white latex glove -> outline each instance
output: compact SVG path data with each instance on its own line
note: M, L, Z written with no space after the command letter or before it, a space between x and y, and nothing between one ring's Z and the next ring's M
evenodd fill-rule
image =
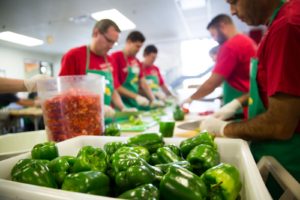
M161 107L165 106L165 103L163 101L159 100L153 100L151 103L151 107Z
M189 104L194 100L190 99L192 98L190 97L186 99L181 103L182 107L184 104Z
M148 106L149 104L149 100L146 98L140 95L137 95L135 99L138 104L138 105L143 106Z
M160 100L165 100L166 98L166 97L165 93L159 90L160 91L157 91L153 93L155 96L156 97Z
M224 120L228 119L233 116L238 109L242 108L242 106L240 102L236 99L233 100L222 107L221 106L220 110L214 113L213 116L216 118Z
M114 116L115 114L115 110L110 106L104 105L104 116L110 118Z
M213 117L209 117L200 122L200 130L203 131L208 131L210 133L214 134L216 136L220 137L224 137L224 129L226 125L230 123L230 122L223 121L219 119Z
M129 107L125 107L120 111L125 112L137 112L138 111L137 108L132 107L128 108Z
M39 80L43 80L49 78L51 78L47 75L37 74L39 75L36 75L29 79L25 79L24 82L24 84L28 92L36 92L37 90L37 83Z

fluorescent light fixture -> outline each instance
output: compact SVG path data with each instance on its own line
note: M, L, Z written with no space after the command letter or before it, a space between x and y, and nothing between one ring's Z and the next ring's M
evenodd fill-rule
M137 26L134 23L121 13L118 10L114 9L109 9L111 10L106 10L94 13L91 14L91 17L98 21L102 19L110 19L114 21L119 27L121 30L121 31L133 29Z
M178 2L183 10L187 10L192 9L205 7L206 5L206 0L178 0Z
M14 43L23 45L32 47L33 46L43 45L41 44L45 43L41 40L34 38L23 35L8 31L5 31L0 33L0 39L3 40Z

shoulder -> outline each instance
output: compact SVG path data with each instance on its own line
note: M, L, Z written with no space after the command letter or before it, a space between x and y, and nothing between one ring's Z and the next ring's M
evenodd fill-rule
M113 52L111 55L111 57L115 59L116 58L120 58L122 56L123 58L123 52L121 51L115 51L117 52Z
M69 50L69 51L64 54L65 59L67 57L79 57L77 56L82 55L86 53L86 46L81 46L79 47L73 48Z
M300 32L300 0L292 0L285 4L279 13L277 18L275 19L273 23L269 28L269 32L272 32L278 34L285 34L292 31L296 31Z
M230 40L229 39L228 46L233 47L236 45L243 45L250 44L254 44L254 41L248 36L244 34L240 33L238 34Z

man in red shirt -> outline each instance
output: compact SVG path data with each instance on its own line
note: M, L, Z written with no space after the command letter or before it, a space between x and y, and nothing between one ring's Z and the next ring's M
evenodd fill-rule
M141 108L150 105L150 103L148 99L138 94L139 86L144 90L147 96L150 100L152 104L156 104L155 98L151 90L147 84L145 80L143 72L140 61L136 57L136 55L145 41L145 38L141 32L137 31L132 31L127 37L125 46L123 50L115 52L111 55L117 65L114 66L116 71L118 71L118 80L121 86L117 89L121 95L124 102L126 106Z
M249 74L250 58L255 56L256 50L256 45L254 41L247 36L243 34L239 33L230 17L224 14L220 14L211 20L207 27L207 28L214 40L216 40L220 45L218 52L216 63L214 67L211 75L208 80L204 82L192 96L188 98L185 102L189 103L193 100L197 100L200 99L214 91L214 89L221 85L223 82L223 103L226 104L230 102L241 95L249 92Z
M300 0L281 1L277 0L243 0L235 1L231 1L227 1L231 7L231 12L250 25L258 25L263 24L268 26L268 31L261 42L258 50L257 59L252 61L251 72L250 76L251 80L249 106L249 115L251 119L247 121L228 123L215 118L209 118L201 123L201 129L205 129L219 136L233 137L254 140L251 144L251 149L255 159L257 160L264 155L269 155L274 157L300 182L300 153L299 149L300 143L300 84L299 72L300 68L299 63L300 41Z
M104 76L106 83L104 100L105 106L105 116L110 117L115 113L114 109L110 107L112 101L116 107L120 110L126 109L116 89L120 86L117 76L117 70L113 67L115 64L113 60L107 53L113 46L118 39L120 31L119 27L112 21L108 19L103 19L96 23L93 29L91 44L78 47L70 50L63 56L61 64L61 70L58 76L75 75L83 75L91 73Z
M153 45L149 45L145 47L143 55L144 59L143 63L142 61L143 72L147 82L151 89L153 93L158 99L163 100L166 98L166 95L170 96L172 94L166 85L158 67L154 65L154 63L156 59L158 51L156 47Z

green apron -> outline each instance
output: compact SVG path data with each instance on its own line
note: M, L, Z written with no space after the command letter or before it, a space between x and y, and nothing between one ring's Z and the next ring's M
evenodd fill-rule
M110 64L108 62L106 57L104 57L107 68L104 70L91 70L89 69L90 59L90 48L91 47L87 46L86 51L86 55L87 59L86 60L86 72L87 74L90 73L103 76L105 77L105 83L104 100L104 104L106 105L110 105L113 91L114 91L113 80L112 72Z
M158 92L160 88L159 83L158 77L154 75L148 75L144 78L146 78L146 81L153 93L154 92Z
M245 94L245 93L234 88L226 81L224 81L223 86L223 103L224 105L230 102L234 99L239 97ZM236 112L236 114L244 113L242 109L238 109Z
M300 146L300 134L295 133L291 139L283 141L274 140L260 141L253 141L250 146L253 155L255 160L259 161L261 157L267 155L275 157L292 175L295 178L300 182L300 151L298 150ZM251 62L250 85L249 113L249 117L252 118L266 111L264 106L259 95L256 79L258 65L258 61L256 59L252 59ZM266 182L266 184L271 194L274 199L278 199L282 193L282 191L277 183L273 179L273 177ZM280 5L275 11L271 19L270 24L272 23L282 5L283 5L284 1L281 1Z
M123 52L124 58L126 61L127 72L127 76L124 83L122 85L123 87L132 92L137 94L139 90L139 74L140 70L138 66L129 66L129 64L127 58ZM138 108L139 106L135 100L135 99L130 98L128 97L122 96L122 99L124 103L127 107L136 107Z

